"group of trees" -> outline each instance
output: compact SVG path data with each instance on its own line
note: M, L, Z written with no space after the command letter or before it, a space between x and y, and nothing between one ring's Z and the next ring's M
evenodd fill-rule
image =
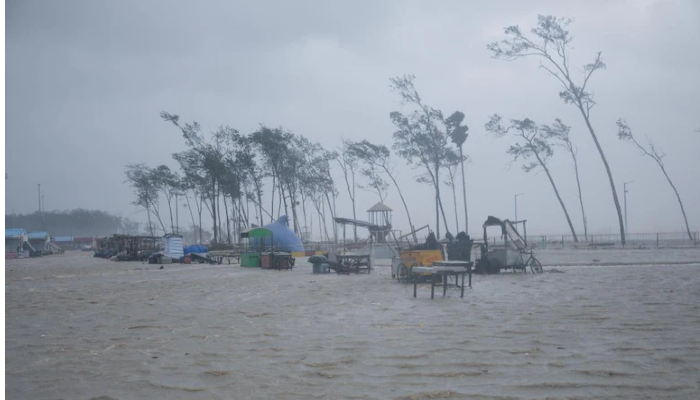
M127 165L125 173L137 199L132 203L147 211L149 233L179 233L178 202L188 209L192 229L200 233L196 241L203 241L202 216L205 210L211 218L214 243L233 243L243 229L249 228L252 224L263 225L283 214L289 215L293 230L298 233L310 222L308 210L315 210L325 240L338 240L338 230L333 218L337 216L336 201L342 186L351 200L353 218L357 219L356 202L358 189L374 193L379 201L384 201L391 186L397 190L412 230L413 224L406 198L398 185L391 150L386 146L365 140L357 142L344 139L338 149L328 150L302 136L281 128L273 128L263 125L250 134L243 134L228 126L219 128L207 136L197 122L181 123L179 115L162 112L161 118L175 126L184 138L187 149L172 156L181 169L175 172L165 165L151 167L143 163ZM424 104L413 84L414 76L403 76L391 80L392 86L407 104L416 108L405 115L398 111L390 114L397 129L394 135L394 148L396 153L423 170L416 180L435 188L436 232L440 236L440 222L449 231L440 191L442 172L449 170L449 185L452 189L456 216L455 180L457 165L464 169L463 145L467 137L468 127L463 124L464 114L458 111L445 118L441 111ZM339 165L344 182L337 186L331 173L331 165ZM263 192L268 188L269 204L263 204ZM467 208L464 179L462 179L465 215ZM162 200L167 206L167 211L160 210ZM328 233L328 221L334 229ZM455 226L459 231L459 221L455 220ZM469 226L465 218L464 229Z
M506 27L504 31L507 38L487 45L494 58L512 61L521 58L537 58L540 62L539 67L555 79L560 86L559 97L567 104L574 106L578 110L595 145L606 171L619 224L621 243L625 245L625 227L612 172L591 120L591 111L596 104L593 93L588 86L593 73L606 68L599 50L593 62L583 65L580 69L571 67L571 44L573 37L567 29L573 20L569 18L539 15L537 25L530 30L530 35L525 35L517 25ZM508 149L508 153L514 157L514 161L520 158L528 161L522 168L527 172L537 169L543 170L546 174L563 211L575 241L578 239L570 217L547 165L547 160L553 155L553 146L561 146L572 156L584 229L584 234L587 240L587 223L579 174L577 150L570 137L570 128L557 118L552 126L537 126L531 119L511 120L508 128L501 126L501 117L494 114L486 125L486 130L502 137L512 128L517 142ZM669 177L662 160L665 154L649 139L647 147L642 146L634 137L630 128L623 119L617 121L619 139L630 141L647 156L653 159L661 169L666 179L674 191L682 212L688 236L693 240L681 198L675 186ZM576 73L580 73L577 80Z
M15 227L24 229L28 231L48 231L51 236L108 236L117 232L129 234L136 234L139 229L138 223L132 221L127 218L115 215L99 210L79 209L64 211L39 211L29 214L5 214L5 224L7 228Z
M243 134L225 125L206 136L198 122L182 123L178 115L163 112L160 117L177 128L185 140L186 150L173 155L180 168L179 172L162 165L152 168L144 164L127 165L126 176L136 195L134 203L147 211L151 234L159 228L163 233L178 232L178 201L182 198L189 212L192 230L199 231L199 241L203 241L202 215L206 209L212 221L213 241L232 243L240 231L253 224L262 225L283 213L290 216L294 231L298 233L309 223L308 209L315 209L326 240L338 240L338 231L333 219L337 214L336 201L342 190L350 198L353 218L357 219L357 189L373 192L382 202L393 185L401 199L411 230L415 229L406 197L397 182L392 152L388 147L365 140L357 142L343 139L337 149L329 150L289 130L262 125L254 132ZM469 225L464 164L469 159L463 148L469 132L463 111L456 111L448 115L426 103L416 88L414 75L405 75L390 79L390 88L400 97L402 110L389 113L394 127L392 150L419 172L416 180L434 189L435 217L434 231L441 238L441 223L447 236L450 230L441 190L443 184L451 189L455 220L455 233L460 231L456 179L459 172L461 179L464 219L463 230L468 232ZM571 19L540 15L536 26L526 35L517 25L505 28L506 39L487 45L495 58L509 60L532 57L540 60L540 67L560 85L559 98L577 109L604 165L618 219L621 242L626 243L623 218L612 172L591 120L591 111L596 103L589 87L593 73L606 68L599 51L593 61L580 68L571 67L571 35L568 30ZM571 137L571 128L557 117L551 125L540 125L528 118L505 120L495 113L485 125L486 131L499 137L509 137L512 143L507 152L516 161L522 160L524 172L543 171L548 178L574 239L579 241L575 227L548 163L557 147L565 150L571 158L578 194L584 237L588 240L588 226L579 171L578 150ZM681 199L662 162L664 154L649 140L646 148L636 140L626 122L619 120L619 137L632 142L646 155L654 159L674 191L680 205L689 235L690 231ZM340 169L344 183L335 182L330 171L336 164ZM164 216L160 209L161 200L165 200L168 214ZM264 190L269 203L263 204ZM330 218L331 232L326 228Z

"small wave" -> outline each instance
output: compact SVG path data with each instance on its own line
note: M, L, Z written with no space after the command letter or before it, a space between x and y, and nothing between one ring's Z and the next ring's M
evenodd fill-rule
M604 370L578 370L574 372L590 376L605 377L616 377L629 376L629 374L623 372Z
M135 326L131 326L126 328L130 330L133 329L167 329L171 328L169 326L159 325L137 325Z
M225 376L229 374L229 371L226 371L214 370L212 371L205 371L203 374L208 376L219 377Z
M380 358L387 359L403 359L401 360L413 359L426 358L429 356L426 354L417 354L413 355L401 355L385 356Z

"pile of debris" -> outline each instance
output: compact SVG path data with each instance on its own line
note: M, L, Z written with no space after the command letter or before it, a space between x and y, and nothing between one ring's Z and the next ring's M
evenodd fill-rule
M160 251L163 247L163 237L143 236L121 235L116 234L111 237L104 238L98 241L98 248L93 256L118 261L147 261L151 255Z

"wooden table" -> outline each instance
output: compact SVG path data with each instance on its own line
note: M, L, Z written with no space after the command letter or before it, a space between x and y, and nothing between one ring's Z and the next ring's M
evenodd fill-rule
M472 283L473 262L455 261L440 261L438 262L433 262L430 267L417 266L413 267L411 271L412 275L424 274L429 274L431 278L431 299L434 299L434 291L437 277L442 280L443 292L444 297L446 294L448 283L448 278L451 274L455 276L455 285L461 289L461 297L464 298L465 278L465 274L469 275L468 285L471 289ZM417 297L417 289L418 279L414 275L413 279L414 287L414 298ZM459 278L461 274L463 284L459 285Z
M213 251L208 253L209 256L215 263L222 264L224 257L227 261L227 265L231 263L231 259L236 259L236 262L240 264L240 255L239 253L224 251Z

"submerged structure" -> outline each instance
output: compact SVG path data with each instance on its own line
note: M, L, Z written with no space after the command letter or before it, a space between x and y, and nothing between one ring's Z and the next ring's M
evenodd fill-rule
M44 231L33 231L28 234L28 238L29 242L34 250L40 252L47 252L51 250L49 246L50 242L50 237L48 232Z
M32 251L31 245L29 243L26 230L22 229L5 229L6 249L6 259L17 258L22 258L28 255L28 252Z

